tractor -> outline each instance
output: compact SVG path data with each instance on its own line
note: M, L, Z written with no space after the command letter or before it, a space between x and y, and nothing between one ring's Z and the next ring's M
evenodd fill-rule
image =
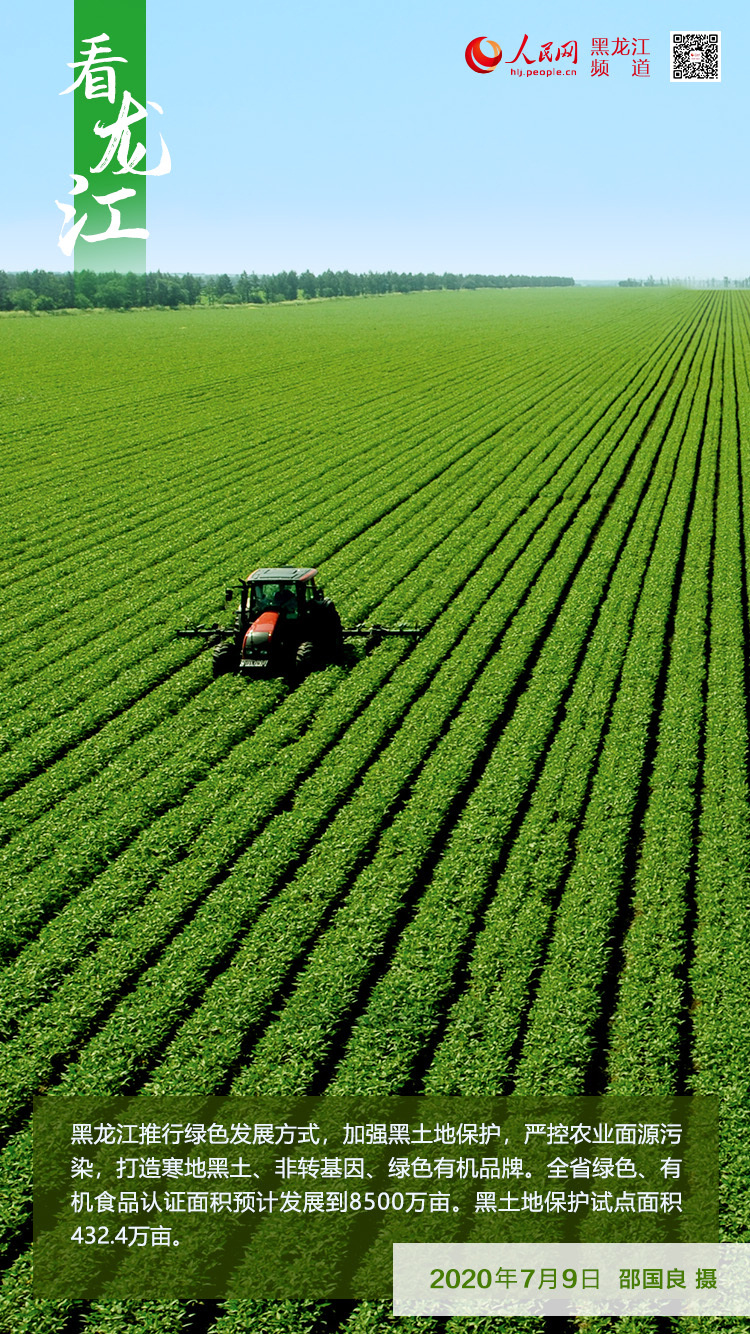
M240 601L231 627L190 625L177 632L178 637L200 637L213 648L213 677L230 672L251 675L269 675L304 676L312 667L342 660L345 638L364 636L370 648L387 635L404 634L419 637L423 632L420 628L358 625L344 630L334 603L315 583L316 568L285 566L255 569L246 580L240 580ZM225 600L230 603L235 596L234 589L226 589Z

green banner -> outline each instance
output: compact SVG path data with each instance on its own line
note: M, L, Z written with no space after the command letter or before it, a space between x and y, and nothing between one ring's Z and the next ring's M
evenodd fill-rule
M74 187L70 197L76 213L68 213L67 254L73 253L75 270L89 269L98 272L146 272L146 116L160 115L160 108L146 102L146 0L75 0L73 77L66 91L74 97ZM162 142L162 161L148 174L162 174L169 169L169 156Z

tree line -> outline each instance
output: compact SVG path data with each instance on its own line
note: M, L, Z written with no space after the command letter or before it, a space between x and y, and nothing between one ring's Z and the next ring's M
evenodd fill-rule
M0 310L48 311L63 309L162 307L203 304L259 304L290 300L404 293L427 290L574 286L573 278L554 276L506 275L369 272L364 274L327 270L317 276L308 270L298 273L293 270L263 275L252 273L207 275L150 273L143 274L87 271L57 273L37 269L15 273L0 272Z

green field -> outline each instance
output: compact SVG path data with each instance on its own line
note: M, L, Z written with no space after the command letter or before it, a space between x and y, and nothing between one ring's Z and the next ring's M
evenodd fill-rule
M722 1220L725 1239L744 1240L750 1221L750 931L747 666L750 521L750 302L745 295L655 288L450 292L245 308L7 317L0 322L3 528L0 994L2 1059L2 1329L14 1334L212 1334L544 1330L544 1321L394 1321L385 1307L51 1304L30 1297L31 1099L35 1093L707 1093L722 1095ZM256 565L316 565L345 622L404 620L429 627L419 643L394 639L290 683L212 676L210 656L173 633L188 620L221 618L223 589ZM669 1323L645 1319L559 1324L629 1334L663 1334Z

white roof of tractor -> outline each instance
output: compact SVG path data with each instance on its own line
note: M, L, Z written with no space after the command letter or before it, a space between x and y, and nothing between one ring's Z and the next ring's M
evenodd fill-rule
M303 582L314 576L317 572L316 568L283 566L281 567L261 568L253 571L249 577L249 581L256 582Z

